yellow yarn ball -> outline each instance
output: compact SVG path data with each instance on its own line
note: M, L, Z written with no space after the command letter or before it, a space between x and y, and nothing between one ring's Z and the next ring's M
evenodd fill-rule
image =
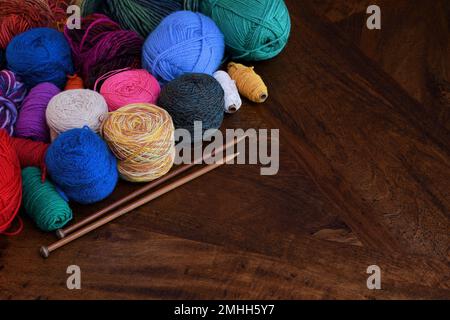
M174 127L172 119L168 112L161 108L151 104L143 103L136 103L121 108L114 112L110 112L102 125L101 134L110 147L112 151L118 159L118 169L120 174L123 179L133 182L144 182L156 179L167 173L173 165L175 153L174 132Z

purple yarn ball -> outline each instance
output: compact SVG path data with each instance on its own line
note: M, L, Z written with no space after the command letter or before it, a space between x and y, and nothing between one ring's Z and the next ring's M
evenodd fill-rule
M20 109L15 128L15 134L17 137L30 139L35 141L50 142L50 132L46 120L46 109L51 99L61 91L56 85L47 82L39 84L32 89L30 91L28 95L23 102L22 106Z
M20 107L22 102L26 95L26 88L24 84L17 79L14 73L8 70L2 70L0 73L0 129L6 129L9 134L12 135L14 131L14 125L17 119L18 111Z

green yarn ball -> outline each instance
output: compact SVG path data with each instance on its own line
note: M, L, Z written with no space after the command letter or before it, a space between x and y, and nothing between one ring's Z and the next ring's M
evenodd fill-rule
M279 54L287 44L291 27L291 23L288 10L283 0L203 0L201 3L201 12L211 17L216 23L224 34L227 47L233 59L254 60L264 60L272 58Z
M82 15L86 16L93 13L103 13L118 23L124 29L133 30L145 38L152 32L163 19L170 14L176 11L184 10L197 11L198 7L198 0L84 0L82 4Z
M72 211L68 204L60 195L53 184L48 179L43 183L41 170L35 167L28 167L22 170L22 175L23 193L22 204L26 212L41 230L48 232L57 230L67 224L72 218Z

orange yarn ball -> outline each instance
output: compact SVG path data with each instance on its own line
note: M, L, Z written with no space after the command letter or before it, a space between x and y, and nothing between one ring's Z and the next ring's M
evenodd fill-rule
M0 0L0 48L5 49L14 36L36 27L53 27L55 24L55 18L48 1L44 0Z

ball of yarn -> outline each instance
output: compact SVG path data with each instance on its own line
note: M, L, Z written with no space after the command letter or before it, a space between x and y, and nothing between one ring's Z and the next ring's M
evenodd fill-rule
M85 0L82 5L82 12L84 16L95 13L103 13L119 23L122 28L133 30L145 37L156 28L163 18L173 12L181 10L187 10L196 11L198 8L198 0L119 0Z
M9 228L17 214L20 207L22 196L22 183L19 160L11 142L11 138L5 130L0 129L0 234L5 233Z
M71 45L75 65L77 72L83 80L86 87L92 90L98 78L112 71L125 68L139 68L141 65L141 52L143 40L136 32L127 30L122 30L118 24L106 16L99 14L94 14L81 19L81 29L70 29L66 26L64 33L66 38Z
M54 15L48 2L40 0L0 0L0 48L4 49L14 36L33 28L40 27L50 27L54 25Z
M108 78L101 87L100 92L105 99L108 105L109 111L114 111L126 105L134 103L148 103L152 104L156 103L160 93L160 86L157 80L149 73L146 70L141 69L137 70L129 70L118 73Z
M228 72L230 76L236 83L238 89L241 94L248 99L253 102L258 103L262 103L266 101L269 95L268 93L268 89L263 80L254 70L254 67L247 67L241 64L230 62L228 65Z
M291 23L288 10L283 0L241 0L237 1L221 0L203 0L201 3L201 12L211 17L217 24L224 34L227 48L234 59L257 60L264 60L269 59L277 55L283 50L287 43L290 33Z
M52 98L60 92L60 89L51 83L42 83L31 89L28 95L25 99L20 110L18 118L15 127L15 136L23 138L27 138L36 141L50 142L50 138L49 129L46 120L46 111L48 104Z
M41 142L33 141L28 139L16 138L12 138L11 143L18 157L21 168L32 166L38 167L43 170L43 179L46 173L45 160L45 156L49 145L45 143Z
M154 31L150 34L145 42L142 55L143 67L155 76L159 81L164 82L172 80L185 73L204 73L212 75L219 67L224 56L224 36L214 22L209 18L201 14L188 11L178 11L165 18Z
M0 50L0 70L4 68L6 60L5 59L5 54L3 50Z
M66 83L66 75L73 73L73 69L70 48L67 42L62 34L54 29L46 28L36 28L25 32L13 38L7 48L6 53L8 68L17 74L24 82L29 87L33 87L42 82L51 82L62 89Z
M164 110L154 105L142 103L138 104L131 104L109 114L102 126L102 135L109 145L111 149L118 159L118 169L121 177L128 181L137 182L151 181L160 177L167 173L173 165L175 152L174 139L174 126L170 115Z
M186 74L170 82L162 89L159 100L159 105L168 111L172 117L176 128L188 129L192 136L194 135L194 121L202 121L203 134L207 129L217 129L221 126L224 116L223 107L224 109L224 92L220 84L211 76L204 74ZM203 138L195 135L194 140L198 140Z
M83 80L79 76L75 74L76 75L68 75L67 80L66 86L65 86L64 90L83 89L84 89L84 87Z
M225 104L224 105L224 111L228 113L234 113L238 111L242 105L242 101L239 94L235 81L231 79L230 75L226 71L219 70L213 74L214 78L220 83L224 91Z
M54 185L48 179L43 182L41 178L42 173L37 167L28 167L22 170L22 176L23 194L22 203L26 213L27 213L41 230L48 232L56 230L63 227L65 225L72 219L72 211L68 204L61 196Z
M13 72L6 70L2 70L0 73L0 129L6 129L11 136L14 131L14 125L17 119L18 113L18 109L23 101L26 95L26 89L23 83L18 80Z
M46 155L46 160L47 170L52 180L55 184L69 199L82 204L91 204L102 200L112 193L117 183L118 179L117 164L116 159L109 149L107 145L97 134L87 127L80 129L72 129L61 134L50 146Z
M52 139L56 138L56 136L68 130L76 128L80 128L87 126L96 132L99 132L101 122L104 115L108 112L108 108L105 99L97 92L87 89L75 89L62 92L51 99L46 110L46 117Z

